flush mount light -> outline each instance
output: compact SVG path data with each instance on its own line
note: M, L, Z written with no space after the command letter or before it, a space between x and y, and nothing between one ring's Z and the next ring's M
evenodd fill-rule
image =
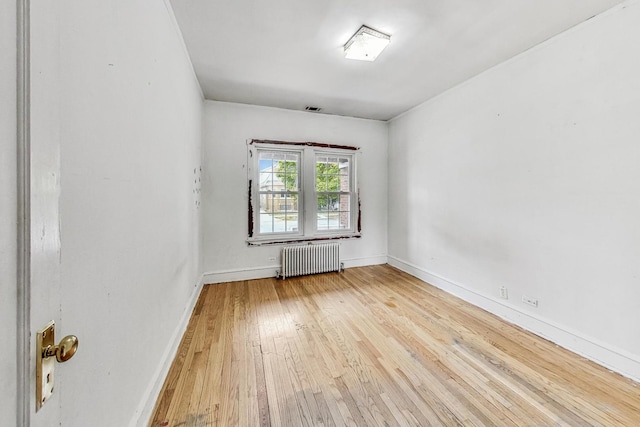
M366 61L374 61L382 51L390 42L390 36L377 31L363 25L349 40L344 46L345 58Z

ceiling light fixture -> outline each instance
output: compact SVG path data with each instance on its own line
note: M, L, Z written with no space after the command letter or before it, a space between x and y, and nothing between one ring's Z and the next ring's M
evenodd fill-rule
M344 46L345 58L366 61L374 61L378 56L390 42L390 36L372 29L364 25L349 39L349 40Z

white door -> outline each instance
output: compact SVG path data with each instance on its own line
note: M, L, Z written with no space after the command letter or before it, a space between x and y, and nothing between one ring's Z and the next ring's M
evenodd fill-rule
M38 0L31 0L29 22L30 75L29 95L30 99L28 124L30 135L30 149L28 155L30 162L30 195L27 206L30 213L30 262L28 291L30 303L28 328L30 334L28 404L30 426L47 426L62 425L61 394L68 369L66 365L54 363L53 394L36 412L36 332L52 320L56 323L55 344L65 335L72 334L62 320L63 306L61 299L60 262L61 256L59 198L60 194L60 171L59 92L59 47L57 3Z

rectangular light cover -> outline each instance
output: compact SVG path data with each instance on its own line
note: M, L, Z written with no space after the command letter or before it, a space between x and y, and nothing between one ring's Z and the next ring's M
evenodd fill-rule
M349 40L344 46L345 58L366 61L374 61L378 56L390 42L390 36L379 32L363 25Z

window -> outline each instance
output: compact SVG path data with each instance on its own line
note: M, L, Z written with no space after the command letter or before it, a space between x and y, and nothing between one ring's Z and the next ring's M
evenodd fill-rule
M358 237L360 231L357 226L359 211L356 182L356 147L340 146L330 146L323 144L265 141L251 140L248 144L249 168L249 244L256 244L352 237Z
M351 163L350 157L344 156L334 157L323 154L317 154L315 167L315 192L317 199L317 211L316 218L318 231L339 230L351 230L351 220L350 216L351 208L351 181L350 177Z
M265 150L258 150L258 181L259 209L258 226L260 234L268 234L298 232L298 207L300 174L300 152Z

